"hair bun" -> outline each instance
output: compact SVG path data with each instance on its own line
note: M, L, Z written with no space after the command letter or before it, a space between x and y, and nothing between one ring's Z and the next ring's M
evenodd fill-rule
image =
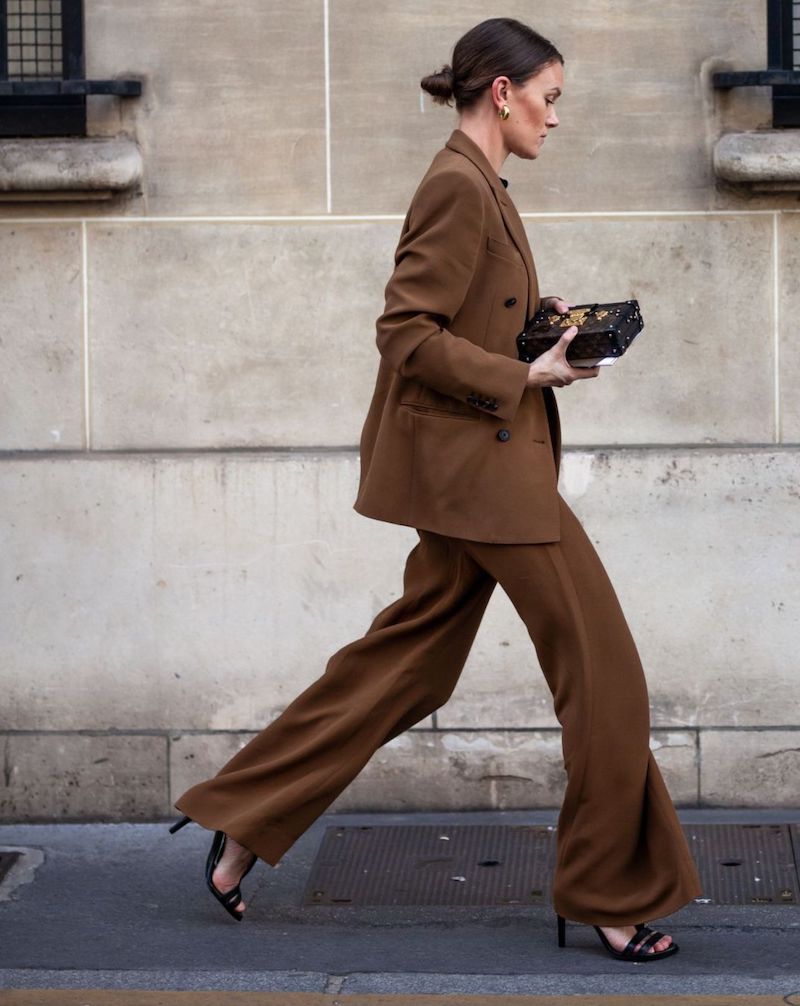
M420 82L421 88L432 95L435 101L445 105L454 94L454 72L451 65L446 64L442 69L434 73L423 78Z

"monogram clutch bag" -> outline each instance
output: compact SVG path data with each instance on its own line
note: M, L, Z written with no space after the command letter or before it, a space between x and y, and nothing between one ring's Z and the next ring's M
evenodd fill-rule
M579 330L568 346L565 359L574 367L588 367L612 364L625 353L644 326L637 300L628 300L620 302L575 305L567 314L560 314L552 308L540 310L527 322L523 331L517 336L518 356L523 361L529 363L556 344L566 330L575 325Z

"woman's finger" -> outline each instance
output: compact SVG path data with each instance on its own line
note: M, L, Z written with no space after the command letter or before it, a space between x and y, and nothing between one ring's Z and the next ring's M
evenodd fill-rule
M578 326L573 325L564 332L556 345L564 351L569 344L578 332Z

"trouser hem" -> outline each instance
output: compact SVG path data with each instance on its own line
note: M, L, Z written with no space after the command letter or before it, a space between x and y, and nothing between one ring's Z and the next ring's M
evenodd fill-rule
M654 920L666 917L691 903L702 894L702 890L698 885L694 885L687 890L673 896L643 907L633 919L631 912L627 911L623 914L610 912L600 913L584 913L579 909L559 905L555 898L553 904L554 910L568 921L601 926L613 926L636 925L642 922L649 923Z
M259 827L257 832L237 827L235 823L227 823L220 820L215 821L207 814L201 811L196 814L178 804L174 804L177 809L203 827L213 831L221 830L232 839L274 868L286 852L297 840L297 836L292 835L276 825L272 824Z

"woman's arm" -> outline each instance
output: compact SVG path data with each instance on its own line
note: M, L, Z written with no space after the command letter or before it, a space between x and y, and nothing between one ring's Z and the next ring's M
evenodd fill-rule
M456 399L474 404L473 393L498 403L489 411L508 421L513 419L529 379L528 363L489 351L447 330L463 303L473 278L483 239L483 196L479 188L462 171L439 172L429 177L417 192L408 217L408 227L401 237L395 256L395 268L385 289L386 304L384 313L377 320L376 342L380 352L402 376L412 378Z

